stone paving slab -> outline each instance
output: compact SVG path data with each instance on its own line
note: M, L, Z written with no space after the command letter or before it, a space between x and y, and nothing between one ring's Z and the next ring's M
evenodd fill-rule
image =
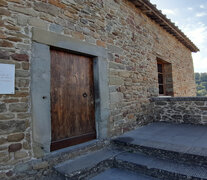
M116 168L112 168L110 169L109 169L90 179L91 180L157 180L157 179L147 176L138 174L133 172L121 169Z
M141 127L133 131L131 131L122 135L117 138L119 141L135 145L138 145L153 148L166 150L178 152L183 153L187 153L195 155L206 156L207 156L207 126L196 125L184 124L174 124L162 122L157 122L159 123L153 123L146 126Z
M50 175L46 177L42 177L38 179L40 180L65 180L65 177L61 176L63 177L57 175L53 174L54 175Z
M62 174L67 176L74 172L81 171L85 169L91 168L95 166L99 163L110 158L112 158L118 154L120 153L120 151L112 149L104 148L106 149L104 149L94 152L84 155L81 156L70 160L68 160L55 166L56 171L57 171Z
M160 171L166 171L169 173L176 174L184 176L196 178L205 179L207 178L207 168L205 167L197 166L193 165L189 165L180 163L177 163L172 161L159 159L155 157L148 156L140 153L130 153L126 152L121 154L116 157L116 160L120 161L124 161L128 163L126 164L132 163L139 166L147 167L147 169L152 169L156 170L157 168L157 173L158 175Z

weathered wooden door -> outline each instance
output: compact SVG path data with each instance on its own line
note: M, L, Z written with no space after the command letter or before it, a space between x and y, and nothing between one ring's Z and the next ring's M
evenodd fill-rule
M93 62L92 58L73 54L59 50L51 49L51 122L52 134L51 151L66 147L88 141L96 138L95 122L94 107L94 93L93 70Z

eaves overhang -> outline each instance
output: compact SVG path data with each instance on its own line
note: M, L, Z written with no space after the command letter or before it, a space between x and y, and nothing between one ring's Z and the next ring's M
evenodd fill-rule
M192 52L198 52L199 50L198 48L175 24L162 13L162 11L158 10L156 7L156 5L154 5L148 0L128 0L130 1L138 8L148 17L152 20L156 22L158 24L165 30L170 34L172 35L185 46Z

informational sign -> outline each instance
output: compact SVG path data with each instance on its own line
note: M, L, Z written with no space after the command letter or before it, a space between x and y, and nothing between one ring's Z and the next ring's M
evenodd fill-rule
M0 64L0 94L14 94L15 92L15 65L13 64Z

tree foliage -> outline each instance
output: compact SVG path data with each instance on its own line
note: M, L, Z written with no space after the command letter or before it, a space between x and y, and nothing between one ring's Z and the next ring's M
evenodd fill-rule
M196 90L197 88L197 96L207 96L207 73L195 73L195 79L197 87Z

